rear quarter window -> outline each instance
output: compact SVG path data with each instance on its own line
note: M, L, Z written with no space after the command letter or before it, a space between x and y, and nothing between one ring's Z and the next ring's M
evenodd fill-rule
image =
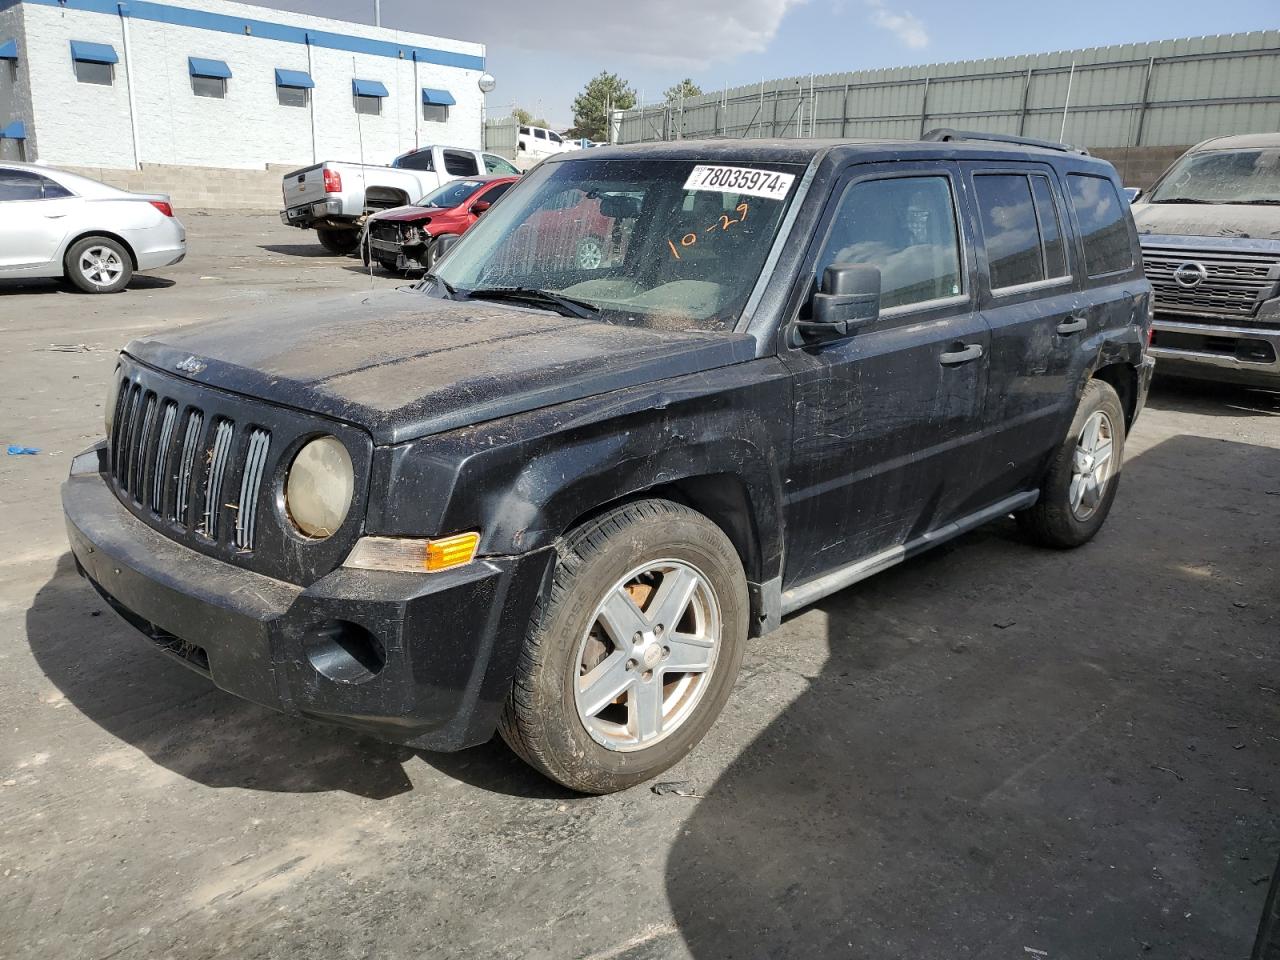
M1132 243L1126 208L1111 180L1103 177L1084 174L1068 174L1067 179L1069 195L1079 229L1085 256L1086 268L1090 278L1129 270L1134 266Z

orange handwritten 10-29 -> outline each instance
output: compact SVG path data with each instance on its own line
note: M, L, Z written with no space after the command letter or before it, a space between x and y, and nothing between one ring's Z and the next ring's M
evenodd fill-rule
M744 202L736 206L735 210L740 216L736 219L732 219L726 214L720 215L716 221L702 231L704 233L721 232L729 230L731 226L744 222L749 211L749 204ZM691 247L698 242L698 232L689 232L679 239L679 248L676 243L669 239L668 245L673 257L678 260L682 258L678 249Z

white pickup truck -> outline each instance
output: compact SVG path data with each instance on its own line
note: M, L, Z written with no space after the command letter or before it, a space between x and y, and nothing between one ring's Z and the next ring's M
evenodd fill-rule
M346 254L356 250L365 217L371 212L411 204L450 180L486 174L519 174L519 170L505 158L492 153L434 145L401 155L389 166L328 161L285 174L282 184L284 206L280 213L282 222L289 226L316 230L320 244L333 253Z

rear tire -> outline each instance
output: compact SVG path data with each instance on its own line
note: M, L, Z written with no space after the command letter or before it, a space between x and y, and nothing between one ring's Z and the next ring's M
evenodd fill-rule
M688 754L711 727L731 693L745 647L750 609L742 564L731 542L715 524L695 511L667 500L649 499L617 507L571 532L561 542L551 588L536 606L500 723L501 736L522 759L555 781L581 793L602 794L625 789L663 772Z
M317 237L320 244L331 253L342 256L351 255L357 248L360 241L360 232L355 230L339 230L323 228L317 228Z
M64 259L65 276L82 292L97 294L115 293L124 289L132 278L134 270L131 255L121 243L108 237L95 236L82 239L69 248Z
M1091 379L1086 386L1066 438L1054 454L1041 488L1040 498L1034 506L1018 515L1019 525L1032 540L1043 545L1061 549L1078 547L1092 539L1106 520L1118 490L1126 432L1125 412L1116 391L1103 380Z

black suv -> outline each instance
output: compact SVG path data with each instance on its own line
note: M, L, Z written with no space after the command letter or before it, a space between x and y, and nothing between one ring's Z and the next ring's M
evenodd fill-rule
M457 242L415 289L294 305L136 340L121 354L103 442L76 458L62 496L78 567L114 608L162 649L234 694L297 715L322 719L430 750L454 750L488 741L497 728L516 753L549 776L582 792L612 792L673 765L705 735L729 696L749 637L774 630L784 615L991 519L1016 513L1032 539L1058 548L1080 545L1097 533L1116 495L1124 442L1149 388L1150 287L1143 275L1135 229L1112 166L1059 145L942 132L918 142L723 141L670 143L569 153L542 163ZM575 250L583 236L604 237L601 255L585 266Z

